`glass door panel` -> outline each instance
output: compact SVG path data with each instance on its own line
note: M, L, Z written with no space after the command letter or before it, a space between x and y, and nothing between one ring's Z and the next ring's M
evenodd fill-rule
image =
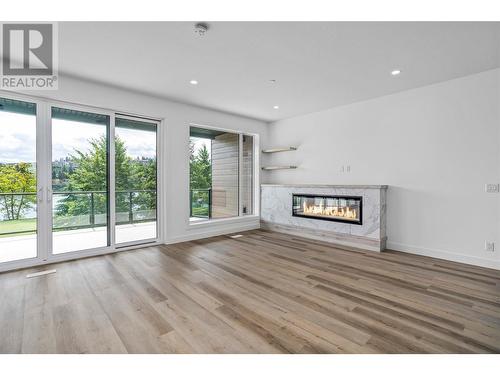
M115 208L116 213L115 240L117 244L153 239L157 238L157 124L149 122L117 117L115 121Z
M37 257L37 195L36 138L37 131L36 118L36 104L4 98L0 98L0 263Z
M106 115L61 108L53 107L52 112L52 253L56 254L105 247L110 245L109 214L109 135L110 117Z

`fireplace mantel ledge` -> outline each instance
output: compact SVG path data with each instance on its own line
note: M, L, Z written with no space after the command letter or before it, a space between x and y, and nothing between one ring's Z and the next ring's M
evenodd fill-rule
M261 187L287 187L310 188L329 188L350 189L387 189L389 185L332 185L310 184L261 184Z

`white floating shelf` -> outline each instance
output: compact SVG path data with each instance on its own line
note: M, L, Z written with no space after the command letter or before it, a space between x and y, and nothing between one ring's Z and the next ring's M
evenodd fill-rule
M293 151L297 150L297 147L290 146L290 147L275 148L263 150L262 149L262 153L273 153L289 151Z
M290 169L295 169L298 167L296 166L266 166L261 168L263 170L273 170Z

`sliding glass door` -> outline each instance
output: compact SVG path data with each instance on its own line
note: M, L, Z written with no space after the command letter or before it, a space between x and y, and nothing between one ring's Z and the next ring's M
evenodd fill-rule
M37 257L37 148L36 136L37 132L36 105L32 103L4 98L0 98L0 264L10 262Z
M110 116L102 114L55 107L52 107L51 113L52 147L52 254L58 254L89 249L106 247L110 245L109 212L109 136Z
M115 233L116 244L130 243L145 240L154 240L157 236L157 123L133 118L117 117L115 121L115 194L116 220Z
M52 261L67 259L113 251L119 248L157 241L158 237L158 146L158 122L133 116L118 115L110 111L74 105L58 104L43 100L23 100L23 95L0 95L0 271Z

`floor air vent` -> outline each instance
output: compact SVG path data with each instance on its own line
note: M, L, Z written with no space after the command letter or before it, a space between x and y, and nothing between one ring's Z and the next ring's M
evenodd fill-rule
M34 273L30 274L27 275L26 278L31 278L45 275L49 274L56 273L56 269L51 269L53 270L48 270Z

